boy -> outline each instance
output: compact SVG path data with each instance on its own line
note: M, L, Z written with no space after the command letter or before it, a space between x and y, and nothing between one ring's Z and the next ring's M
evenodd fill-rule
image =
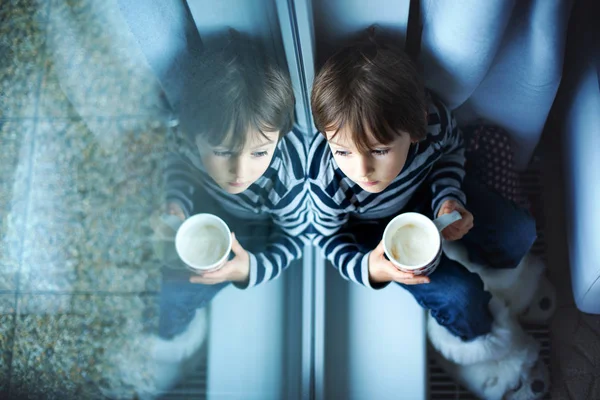
M279 277L284 269L301 255L304 244L303 233L309 225L305 181L306 147L302 135L292 130L294 99L291 83L286 73L263 53L258 46L234 31L229 31L225 45L216 50L202 53L202 65L194 71L198 81L189 83L181 102L179 134L170 153L166 171L167 211L181 220L200 212L214 213L224 219L232 231L232 258L216 271L195 275L186 270L165 270L161 296L160 337L170 338L181 333L193 318L196 310L203 307L223 288L231 282L240 288L249 288Z
M458 209L463 218L445 229L442 234L447 241L460 240L467 247L471 261L499 268L516 268L535 241L535 223L529 214L490 192L477 182L465 178L463 140L455 121L448 109L432 94L425 90L415 65L402 51L372 37L342 49L326 62L315 78L311 99L315 124L322 135L317 135L310 147L308 176L315 228L320 235L315 241L344 278L374 289L385 288L392 280L411 293L419 304L430 311L430 339L435 348L453 363L466 365L509 357L515 340L502 307L485 289L480 277L444 255L438 268L427 278L399 271L384 255L381 237L387 222L402 212L417 211L434 218ZM534 376L544 375L543 366L523 361L521 383L530 383ZM475 392L482 382L463 382ZM436 340L431 333L442 331L443 340ZM548 389L545 381L542 386L536 397ZM513 389L518 385L510 381L505 389ZM528 362L538 357L532 349ZM521 385L522 390L533 390L530 385Z

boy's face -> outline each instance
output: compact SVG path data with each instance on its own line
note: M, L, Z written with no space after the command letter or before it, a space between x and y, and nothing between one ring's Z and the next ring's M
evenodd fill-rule
M197 145L201 155L203 164L211 177L222 189L231 194L237 194L244 191L264 174L271 162L279 137L279 132L265 132L266 138L259 133L251 132L243 148L239 153L234 153L226 144L214 147L197 138Z
M386 145L372 142L370 147L374 150L369 153L363 154L356 147L347 131L342 128L334 138L334 131L327 131L326 136L333 155L339 167L345 175L360 186L363 190L373 193L378 193L384 190L400 173L406 161L411 142L410 136L406 134L399 136L392 142Z

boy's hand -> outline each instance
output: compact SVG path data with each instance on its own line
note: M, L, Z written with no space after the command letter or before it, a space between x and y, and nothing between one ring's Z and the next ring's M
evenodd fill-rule
M232 259L224 262L223 266L215 271L202 273L190 276L190 282L208 285L218 284L227 281L244 283L249 279L250 267L250 258L248 253L239 243L236 238L234 233L232 233L232 250L236 256Z
M450 199L445 201L442 205L437 216L438 217L456 210L461 214L462 218L445 228L442 232L442 236L447 240L452 241L461 239L465 235L466 235L473 226L473 215L461 205L458 201Z
M368 261L369 279L371 283L384 283L394 281L408 285L427 283L430 281L428 277L415 276L410 273L402 272L387 259L385 257L383 239L376 248L370 253Z
M156 210L150 217L150 225L156 236L164 240L174 240L178 223L169 223L169 219L164 216L173 216L182 223L186 219L183 211L180 206L175 203L168 203L162 206L160 210Z
M186 218L184 213L182 209L178 204L171 202L167 204L166 209L167 214L177 216L183 222Z

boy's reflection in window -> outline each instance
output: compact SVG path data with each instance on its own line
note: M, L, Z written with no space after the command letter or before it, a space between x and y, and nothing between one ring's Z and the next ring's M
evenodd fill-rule
M167 211L171 219L176 218L180 221L196 213L213 213L222 218L234 233L231 257L219 270L198 275L183 269L179 262L173 262L164 269L161 298L160 335L168 339L185 331L197 311L207 305L217 293L231 282L239 288L246 289L277 278L290 263L301 256L308 219L305 182L306 146L301 134L292 130L294 97L290 79L285 71L265 55L256 42L230 29L224 44L202 52L200 64L192 71L193 78L185 87L180 108L179 125L173 141L166 172L167 198Z

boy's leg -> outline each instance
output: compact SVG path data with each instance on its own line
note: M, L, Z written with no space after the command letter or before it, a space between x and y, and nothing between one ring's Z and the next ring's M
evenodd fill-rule
M474 226L461 241L467 248L471 261L476 263L490 266L496 268L515 268L529 251L536 239L536 226L534 218L530 213L473 178L467 176L463 183L463 189L467 198L467 209L474 215Z
M431 316L435 318L437 322L463 341L470 341L479 336L487 334L491 331L493 318L489 309L489 304L491 297L490 293L484 290L483 282L477 274L470 272L460 264L442 255L439 266L430 276L430 284L409 285L397 284L411 293L420 305L424 308L430 310Z
M217 294L229 284L228 282L214 285L206 285L190 283L189 279L192 273L186 270L175 270L165 267L163 270L163 276L160 297L159 336L165 339L170 339L184 331L192 320L197 310L207 306Z
M431 274L429 284L411 285L397 284L410 292L421 306L429 310L427 329L429 340L435 350L433 354L446 369L467 388L485 398L501 398L503 394L521 384L525 387L541 383L544 391L547 387L547 379L538 380L545 372L543 364L537 363L539 346L511 317L508 308L501 299L484 290L483 282L479 275L468 271L464 266L450 259L444 254L437 269ZM368 250L374 248L380 240L387 221L378 223L361 224L360 229L354 229L356 240ZM418 198L403 211L412 210L419 211L431 217L431 211L427 211L430 202ZM511 370L507 372L506 365L511 365Z
M514 202L503 197L499 193L467 174L463 187L468 199L467 208L474 214L474 227L461 241L444 243L444 252L451 258L465 266L470 270L479 273L490 293L507 301L512 314L519 315L522 322L540 323L547 322L553 314L556 307L556 294L555 290L544 274L544 262L529 251L536 239L536 227L534 218L527 210L519 206Z
M430 275L431 283L418 285L401 285L412 294L421 305L430 310L427 325L428 338L434 350L432 354L440 365L464 386L482 398L504 398L504 394L519 386L535 388L541 395L548 387L547 369L539 361L539 344L530 336L511 318L505 303L483 289L483 284L479 276L466 270L463 266L443 256L439 267Z

